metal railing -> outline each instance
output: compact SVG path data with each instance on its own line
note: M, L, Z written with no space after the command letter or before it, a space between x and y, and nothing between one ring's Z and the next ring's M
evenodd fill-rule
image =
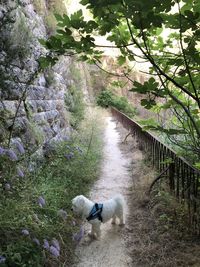
M136 137L139 144L139 148L149 154L152 160L152 164L162 175L164 174L170 190L176 197L179 200L187 205L188 215L190 225L196 233L200 234L200 171L194 167L183 158L176 155L176 153L170 148L164 144L149 132L143 130L141 126L137 123L121 112L114 108L111 108L111 112L114 117L133 135Z

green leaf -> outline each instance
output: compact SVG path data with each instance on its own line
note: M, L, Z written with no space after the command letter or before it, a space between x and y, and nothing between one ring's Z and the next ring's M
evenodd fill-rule
M116 59L118 60L118 64L121 66L122 65L126 62L126 57L122 56L120 56Z
M194 164L194 167L200 170L200 162L198 162Z
M39 61L40 68L43 69L44 69L50 66L51 64L51 62L48 58L44 57L40 57L38 61Z
M156 101L151 99L147 100L149 99L142 99L141 101L141 105L145 107L146 109L150 109L154 106L156 105Z
M39 43L44 46L46 46L46 40L42 39L38 39Z
M47 56L45 57L40 57L38 60L39 64L41 69L44 69L50 66L56 65L54 64L57 62L58 58L54 57Z
M57 14L55 13L54 15L57 21L61 21L62 22L63 21L63 17L59 14Z

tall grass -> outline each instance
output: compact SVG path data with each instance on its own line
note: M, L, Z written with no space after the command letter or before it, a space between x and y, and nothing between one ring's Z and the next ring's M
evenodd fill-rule
M1 266L6 267L16 266L25 267L60 266L71 266L74 254L73 255L74 247L78 244L73 239L73 235L79 231L79 226L75 224L70 210L71 204L71 199L78 194L86 194L98 175L102 151L102 144L101 135L102 127L97 116L83 121L79 131L74 133L69 140L62 142L55 150L52 156L38 169L16 180L12 181L11 188L5 190L5 185L2 181L0 192L0 262L3 262ZM44 248L44 238L48 241L50 246L54 244L55 238L59 243L60 247L60 256L56 255L52 249ZM4 177L5 182L10 177ZM89 118L91 114L87 116Z

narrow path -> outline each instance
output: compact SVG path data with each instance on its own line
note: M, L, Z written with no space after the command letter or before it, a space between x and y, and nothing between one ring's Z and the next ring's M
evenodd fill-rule
M176 267L200 267L200 241L195 237L182 233L182 225L178 216L174 218L174 208L176 203L165 197L156 202L156 196L150 198L145 194L155 176L154 170L144 161L145 157L138 148L137 141L130 137L127 139L126 144L121 144L128 132L120 125L117 126L115 121L110 117L105 117L106 125L104 135L104 158L101 168L101 174L98 181L94 185L91 191L90 197L94 201L100 202L109 198L116 194L121 193L125 198L127 205L126 209L127 219L125 227L121 227L110 223L102 224L102 236L100 240L91 241L87 235L90 227L87 223L85 229L86 233L85 237L77 247L76 253L78 261L73 267ZM163 214L172 220L170 222L161 220ZM178 217L180 226L176 228Z
M132 181L131 183L132 178L128 169L130 165L130 158L125 156L120 148L119 141L120 143L120 136L116 128L116 124L111 117L106 117L106 124L104 136L105 143L104 148L104 158L101 169L101 174L99 179L95 184L91 192L91 198L93 201L100 202L110 198L116 194L122 193L126 200L131 190ZM90 240L87 236L77 248L76 252L79 262L74 266L81 267L120 267L125 267L130 266L131 259L129 257L126 252L123 234L124 229L117 225L113 225L109 222L102 225L102 235L101 240L90 241ZM90 228L86 226L86 235Z

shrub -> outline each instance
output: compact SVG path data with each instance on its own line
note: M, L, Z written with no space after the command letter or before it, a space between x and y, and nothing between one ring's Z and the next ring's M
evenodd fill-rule
M0 180L1 184L0 191L0 259L5 261L2 266L8 267L15 266L21 266L28 267L35 266L39 267L46 266L72 266L73 253L73 249L77 243L73 239L73 235L79 231L79 225L74 225L73 217L70 210L71 206L71 199L78 194L87 194L91 185L98 175L101 156L102 146L100 124L96 117L86 116L91 119L82 122L79 132L75 131L70 138L66 137L66 141L64 141L57 146L54 154L38 169L30 173L27 169L23 176L19 171L17 178L14 167L8 167L17 164L17 159L12 157L8 160L2 149L0 158L1 166ZM13 177L10 187L6 185L6 181L10 181L10 176Z
M113 103L114 94L109 90L104 90L98 95L97 100L97 105L98 105L102 107L106 108L110 107Z
M108 90L104 90L98 95L97 100L97 104L105 108L112 106L119 110L123 112L127 115L131 117L135 116L137 113L136 108L135 108L128 102L127 98L126 98L122 96L121 97L114 94L112 91Z
M65 103L67 107L67 108L71 113L70 124L71 124L73 128L77 129L78 128L81 121L82 121L84 117L84 113L85 107L83 99L83 94L81 90L74 85L72 85L69 87L69 91L70 95L65 95Z

